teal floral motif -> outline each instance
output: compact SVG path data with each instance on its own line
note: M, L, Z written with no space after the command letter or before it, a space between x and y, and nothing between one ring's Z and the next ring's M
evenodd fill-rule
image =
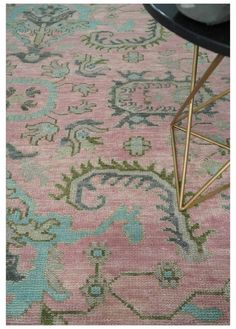
M67 137L62 139L62 145L68 145L71 149L71 156L75 155L81 151L81 149L91 150L95 149L97 145L102 145L103 143L100 137L94 136L94 134L101 133L108 130L105 128L100 128L99 125L103 124L103 122L91 120L87 119L89 120L83 120L75 122L69 125L65 128L68 132L68 136Z
M92 242L90 245L90 247L86 250L86 254L92 264L97 264L101 265L104 264L110 255L110 252L104 244Z
M19 243L26 237L31 240L34 241L48 241L53 240L55 236L54 235L49 233L50 228L55 225L59 225L58 221L55 219L51 218L41 224L37 223L34 219L30 218L28 224L17 224L15 223L10 221L8 224L14 234L11 238Z
M83 100L80 104L80 105L73 106L69 106L68 108L68 112L76 114L80 114L88 112L92 112L92 109L97 106L96 105L95 103L91 103L87 101Z
M17 93L15 88L11 87L10 86L7 90L6 95L7 100L6 103L6 107L7 109L11 107L11 105L15 104L20 105L20 107L23 111L27 111L31 108L32 108L36 107L38 103L31 99L28 98L35 98L35 95L39 94L40 95L41 93L42 92L34 87L27 88L24 93Z
M176 288L179 283L179 282L183 275L182 276L182 271L172 262L165 262L165 263L158 265L158 266L155 272L155 276L156 276L162 288Z
M206 171L208 175L213 176L217 173L218 170L222 167L222 163L213 159L207 158L202 162L201 166L202 170L205 174Z
M28 22L24 20L19 23L17 27L15 24L11 24L11 27L18 36L24 41L26 45L30 45L30 41L31 41L27 35L27 32L34 32L35 36L33 40L33 46L37 47L45 45L45 37L48 31L48 27L52 33L54 29L60 26L60 22L66 21L69 17L73 15L74 12L70 10L64 6L56 5L38 5L31 7L31 10L24 11L24 16L27 18Z
M139 53L140 52L135 51L131 51L127 53L128 54L123 55L123 60L124 60L130 63L137 63L144 60L144 55Z
M44 139L50 142L52 142L55 134L59 131L59 127L55 124L48 122L42 122L32 125L26 125L28 132L23 133L21 136L21 138L25 138L29 137L30 144L33 145L38 145L38 143L39 141Z
M58 63L58 60L53 60L50 64L49 66L43 65L42 64L42 69L45 71L41 74L47 76L54 78L64 78L68 75L70 71L69 67L69 63L61 64Z
M89 14L91 10L84 10L84 20L73 18L73 16L76 12L76 10L70 10L67 6L58 4L39 5L35 4L32 6L23 6L19 9L17 8L11 12L8 18L8 27L17 38L23 42L25 46L39 48L49 46L53 43L72 33L78 29L86 29L90 27L90 25L86 18Z
M105 300L105 297L109 290L108 284L106 280L100 275L94 275L96 276L91 276L86 280L86 284L82 287L80 288L81 292L86 298L87 302L90 307L94 307L101 303Z
M29 97L34 98L34 96L38 95L40 91L38 85L42 86L47 88L47 99L43 106L33 112L25 110L22 114L9 112L7 114L7 120L12 121L27 121L27 120L39 118L49 113L54 109L57 96L57 90L55 85L48 80L27 78L21 77L19 78L11 78L7 80L7 86L11 86L12 90L10 92L11 95L9 95L10 99L9 103L11 103L13 99L22 105L26 99L26 96ZM23 85L30 85L30 87L26 90L26 95L21 95L16 96L15 92L18 88L13 85L18 85L16 84ZM10 105L8 103L8 108ZM28 96L27 94L28 89Z
M47 176L47 172L46 168L39 164L28 160L25 160L21 162L21 170L24 181L29 182L36 179L39 179L40 183L40 186L45 186L48 182L49 177Z
M105 72L111 69L106 66L108 60L101 57L94 57L90 55L86 54L87 55L82 55L78 54L76 57L75 64L79 66L78 70L74 71L78 74L87 77L94 77L102 75L105 75Z
M147 140L145 140L145 138L141 136L138 136L134 137L130 137L127 141L123 143L123 148L127 151L128 151L130 155L135 156L143 156L147 150L149 150L151 147L151 142Z
M98 90L95 85L96 84L93 84L81 83L77 85L73 85L72 90L74 92L78 92L83 96L81 97L85 97L92 93L96 93Z

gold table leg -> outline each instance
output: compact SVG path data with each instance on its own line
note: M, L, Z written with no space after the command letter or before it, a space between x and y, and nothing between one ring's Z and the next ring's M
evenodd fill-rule
M181 212L204 200L218 193L229 186L228 184L222 186L204 196L200 195L230 166L230 161L223 165L214 176L205 183L191 198L185 205L184 202L184 195L186 180L188 163L189 149L191 139L191 135L200 138L209 143L225 149L230 150L230 146L219 143L207 137L192 131L192 115L205 107L228 94L231 91L228 89L213 97L194 108L194 96L220 63L225 56L217 55L213 61L200 79L196 83L198 60L199 48L198 46L194 46L192 69L191 92L175 116L171 124L171 138L174 166L176 190L178 207ZM186 133L186 138L181 181L179 178L175 134L175 133L175 128ZM185 118L187 118L187 128L178 127L177 123ZM182 113L188 104L189 106L188 113Z

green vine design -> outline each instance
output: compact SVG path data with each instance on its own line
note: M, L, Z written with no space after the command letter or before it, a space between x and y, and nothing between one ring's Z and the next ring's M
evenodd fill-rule
M54 185L62 192L58 195L52 194L50 196L57 200L63 199L70 205L79 210L93 210L98 209L104 206L107 198L103 195L98 195L96 199L100 202L96 205L88 206L82 202L83 189L87 189L96 193L96 187L91 183L91 178L97 175L100 179L100 184L109 184L114 186L119 182L123 182L124 187L131 185L134 179L137 179L133 188L141 188L145 182L145 191L156 189L157 194L164 203L157 203L156 208L164 211L166 215L159 218L160 221L165 221L169 225L162 230L171 234L168 238L168 241L174 243L184 252L184 256L191 260L202 259L206 258L204 245L207 241L208 236L214 232L214 230L208 230L200 235L197 235L196 232L200 227L199 223L191 224L189 215L185 212L179 213L175 204L174 173L167 173L165 169L160 172L156 172L154 162L145 168L136 161L130 163L126 161L120 162L113 160L109 164L99 159L98 164L94 165L90 161L86 164L80 164L80 171L72 167L70 176L62 174L62 178L65 185L59 184ZM76 201L73 196L75 192L71 194L71 190L76 187ZM169 188L165 185L164 181L169 184Z
M203 245L206 241L207 243L207 238L210 234L215 232L215 230L208 230L206 231L202 234L198 236L197 236L193 233L198 229L200 229L200 227L199 223L196 223L192 225L190 222L190 217L185 211L184 215L185 217L186 227L188 232L190 236L190 239L194 241L196 243L198 250L199 253L203 253Z
M106 49L108 51L113 50L111 49L120 50L136 49L139 47L146 48L149 46L153 46L163 41L166 41L166 37L169 33L158 23L155 20L151 19L148 23L145 31L148 35L145 37L140 37L129 39L123 39L125 40L117 39L112 39L114 33L109 31L105 31L93 32L88 35L81 36L81 41L85 43L88 47L94 47L98 50Z

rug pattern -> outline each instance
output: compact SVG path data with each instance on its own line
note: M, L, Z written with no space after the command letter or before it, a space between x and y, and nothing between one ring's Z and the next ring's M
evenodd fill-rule
M6 93L7 127L7 324L41 324L45 325L76 324L229 324L229 191L225 191L183 213L177 210L170 140L169 124L189 90L193 46L156 23L141 5L107 5L7 4L7 89ZM210 147L194 139L190 160L193 169L199 170L189 178L188 196L191 196L201 177L210 178L230 155L218 147ZM226 97L195 115L193 124L220 142L229 144L229 98ZM213 78L202 87L195 100L196 106L229 86L229 61L226 57ZM215 55L201 48L199 73L203 72ZM185 136L179 135L176 139L182 144Z

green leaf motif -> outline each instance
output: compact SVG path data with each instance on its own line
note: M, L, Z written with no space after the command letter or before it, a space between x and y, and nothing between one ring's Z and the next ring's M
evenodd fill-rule
M91 84L81 83L77 85L74 85L72 88L72 90L73 92L77 92L81 93L83 97L85 97L92 93L94 93L98 91L96 87L95 88L95 84Z
M69 67L69 63L61 64L58 63L58 60L53 60L50 64L49 66L43 65L42 66L43 71L45 71L41 74L47 76L54 78L64 78L68 75L70 71Z

